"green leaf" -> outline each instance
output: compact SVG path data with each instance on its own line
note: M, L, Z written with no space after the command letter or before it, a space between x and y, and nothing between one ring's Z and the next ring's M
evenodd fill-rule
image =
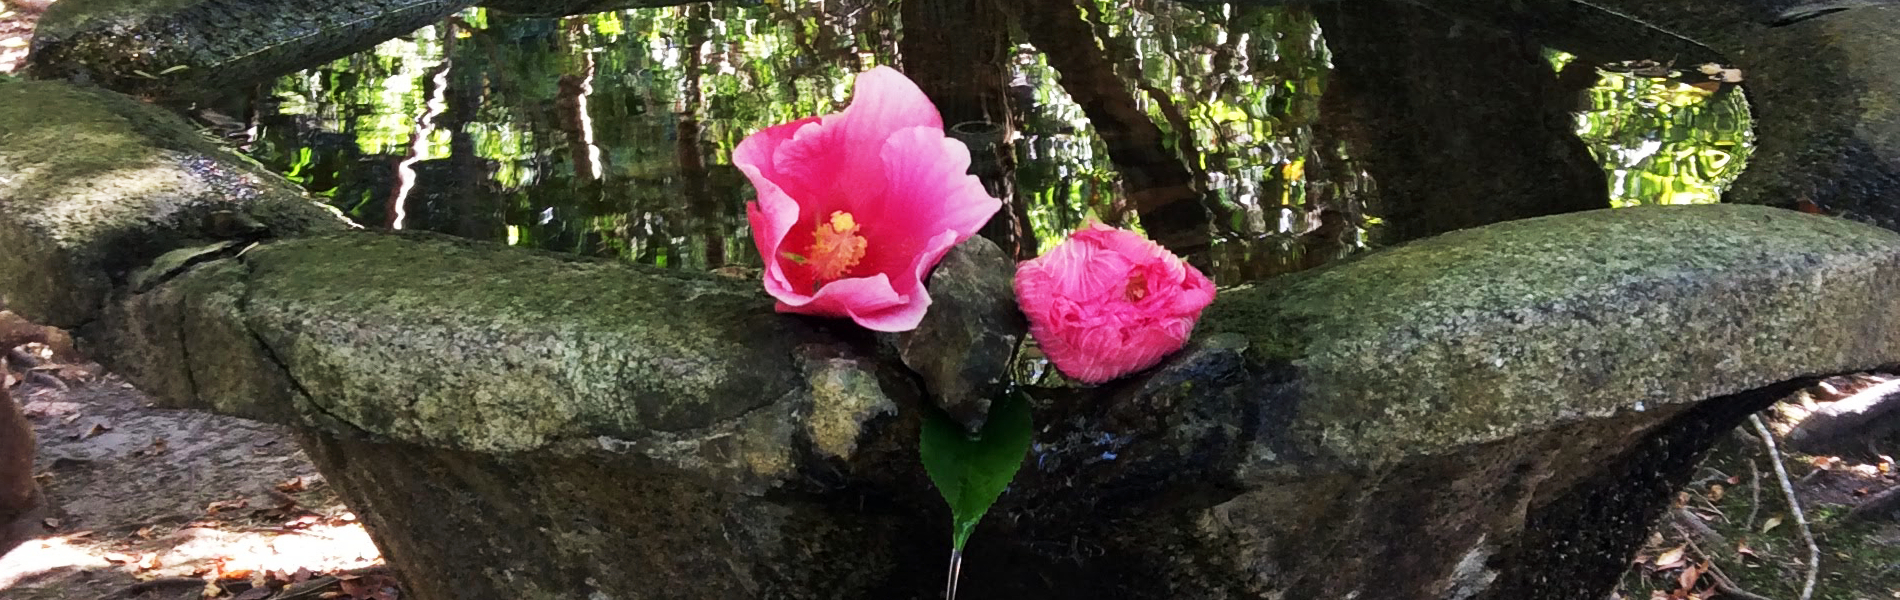
M1033 433L1033 420L1028 399L1018 392L1009 392L993 403L987 422L979 434L972 437L963 427L940 412L932 410L922 425L920 454L927 473L951 508L953 517L953 548L960 553L977 523L1000 496L1014 477L1028 451Z

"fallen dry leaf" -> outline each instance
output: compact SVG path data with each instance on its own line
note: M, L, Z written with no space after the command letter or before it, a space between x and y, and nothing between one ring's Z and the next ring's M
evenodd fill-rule
M103 422L96 422L83 432L74 434L70 436L71 439L80 440L92 438L112 430L111 426Z
M1765 520L1760 531L1766 533L1778 526L1782 523L1782 518L1779 516L1773 516Z
M386 575L367 575L365 576L339 576L339 586L345 594L357 600L398 600L396 583L394 579Z
M305 491L307 486L304 477L300 476L295 478L281 482L276 485L276 489L285 493L297 493Z
M1696 583L1700 578L1706 568L1707 562L1700 565L1690 565L1682 570L1677 579L1678 586L1679 590L1692 593Z
M226 501L215 501L208 505L205 510L206 514L211 515L216 515L221 511L239 509L244 508L248 506L248 499L241 499Z
M1684 557L1687 546L1683 545L1665 551L1657 556L1653 562L1653 569L1657 571L1680 567L1685 564Z
M1725 491L1725 487L1720 484L1712 484L1709 486L1708 499L1711 503L1718 502L1724 497Z

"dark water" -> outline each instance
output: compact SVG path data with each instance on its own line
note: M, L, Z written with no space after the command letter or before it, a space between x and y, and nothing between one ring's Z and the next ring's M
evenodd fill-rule
M743 218L751 188L729 160L738 141L762 127L842 108L854 73L875 65L896 65L932 95L954 133L972 144L975 171L1007 206L983 233L1022 258L1033 257L1089 217L1142 229L1227 284L1308 268L1393 240L1380 234L1413 196L1401 160L1347 120L1351 98L1328 97L1336 75L1321 17L1306 9L1196 3L1027 0L1005 10L991 2L781 1L758 4L702 4L555 18L518 18L479 9L329 65L284 77L206 118L225 123L257 159L303 184L365 226L417 229L682 269L746 271L760 266ZM1558 111L1608 175L1600 206L1714 201L1745 160L1750 139L1742 94L1701 83L1692 69L1618 64L1591 71L1585 93L1560 95ZM1551 80L1572 57L1546 48L1541 55ZM1525 215L1505 212L1478 215L1479 223Z

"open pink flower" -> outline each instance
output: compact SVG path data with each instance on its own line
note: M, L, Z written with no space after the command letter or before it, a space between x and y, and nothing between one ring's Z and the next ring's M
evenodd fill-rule
M967 170L971 158L963 143L945 137L939 113L917 86L895 70L880 66L857 76L852 103L842 112L769 127L748 137L734 150L734 161L757 189L757 200L746 207L753 238L764 260L764 287L778 302L778 311L850 318L866 328L885 332L915 329L931 301L922 281L948 250L973 235L1001 206Z
M1066 376L1088 383L1098 383L1153 366L1185 344L1199 315L1215 296L1214 286L1202 273L1165 249L1137 233L1092 222L1042 256L1020 264L1013 283L1021 307L1030 322L1030 330L1051 362Z

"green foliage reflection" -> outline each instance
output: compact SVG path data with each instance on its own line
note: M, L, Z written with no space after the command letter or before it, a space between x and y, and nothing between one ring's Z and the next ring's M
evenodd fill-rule
M511 17L476 9L353 56L275 81L258 107L260 132L250 149L255 156L368 226L415 228L682 269L756 269L760 263L748 237L743 208L752 191L730 160L734 146L761 127L836 110L848 99L852 75L875 64L902 64L900 0L784 0L754 4L713 3L609 12L558 19ZM1012 25L1008 57L1011 164L1000 172L1037 247L1046 249L1089 218L1153 230L1133 196L1153 192L1153 174L1111 158L1108 140L1134 129L1160 132L1150 152L1181 176L1158 194L1206 209L1194 261L1224 284L1312 267L1362 249L1378 219L1364 211L1374 183L1318 117L1332 61L1313 14L1300 7L1076 0L1088 38L1040 48ZM1578 120L1580 132L1610 173L1616 205L1713 201L1738 172L1751 146L1743 97L1625 73L1606 73ZM1052 66L1051 51L1094 53L1111 80L1078 84ZM1112 119L1092 118L1082 105L1103 100L1134 107Z
M1704 84L1700 87L1681 82L1680 75L1650 76L1626 70L1604 70L1598 84L1589 90L1591 107L1578 115L1578 132L1608 173L1612 206L1623 207L1650 204L1693 204L1718 202L1721 194L1740 173L1754 147L1748 108L1740 89Z

